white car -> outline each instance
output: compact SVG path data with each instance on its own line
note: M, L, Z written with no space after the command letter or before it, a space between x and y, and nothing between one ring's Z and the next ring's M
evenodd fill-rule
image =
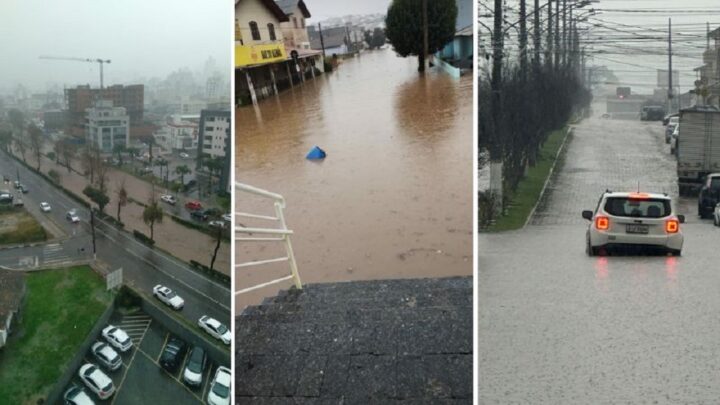
M108 344L103 342L97 342L91 346L91 350L94 356L100 363L106 367L111 371L116 370L122 366L122 359L118 353Z
M614 247L629 246L656 248L662 249L676 256L681 256L684 239L680 224L684 223L684 215L676 215L671 198L666 194L631 192L616 192L606 191L602 195L595 211L582 211L582 217L590 221L586 235L586 251L589 256L593 256Z
M190 156L186 153L183 152L179 154L179 157L185 159L189 158Z
M228 368L221 366L217 369L209 390L208 393L207 401L209 405L228 405L230 402L230 391L231 373Z
M64 402L67 405L94 405L95 403L87 394L82 388L78 386L73 384L68 390L66 390L63 396Z
M713 216L714 225L716 226L720 226L720 203L718 203L715 207L714 209Z
M201 317L198 321L198 326L212 336L217 339L222 341L225 345L230 345L231 338L231 334L228 328L224 325L215 319L205 315Z
M162 302L176 310L181 310L184 306L184 300L173 291L169 288L159 284L153 288L153 295L159 299Z
M115 392L115 388L113 382L106 374L101 371L99 367L91 363L87 363L81 367L78 374L85 385L102 400L109 398Z
M177 201L175 197L171 195L167 194L163 195L161 195L160 200L171 205L175 205Z
M224 221L218 220L215 220L208 222L208 226L213 228L217 228L224 229L226 226L226 222Z
M207 364L207 357L204 349L199 346L194 346L188 355L183 373L183 379L189 386L200 386L202 383L204 370Z
M66 219L70 221L72 223L77 223L81 220L80 219L77 213L76 209L72 209L68 211L66 215Z
M223 220L229 223L232 221L232 214L228 213L227 213L222 216Z
M670 138L670 153L672 154L676 154L677 150L678 141L679 135L679 130L680 126L681 125L677 124L674 129Z
M40 205L40 207L41 211L45 212L49 212L51 211L51 207L49 203L45 202L41 202Z
M108 325L107 327L102 330L102 336L114 347L118 349L122 352L128 351L132 346L132 341L129 337L126 332L119 328L112 325Z

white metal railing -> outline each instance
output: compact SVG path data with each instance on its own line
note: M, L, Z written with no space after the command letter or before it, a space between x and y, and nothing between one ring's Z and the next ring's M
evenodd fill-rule
M275 222L280 226L276 228L247 227L236 225L235 230L235 243L246 242L282 242L285 246L286 256L276 258L236 263L235 270L250 267L282 262L289 262L291 274L271 281L248 287L236 291L235 295L243 294L275 284L289 280L293 281L296 288L303 289L299 274L290 239L293 231L288 229L284 218L285 200L282 195L274 193L248 185L236 182L235 187L238 196L242 192L272 200L274 206L275 216L253 214L242 212L236 212L235 217L254 219Z

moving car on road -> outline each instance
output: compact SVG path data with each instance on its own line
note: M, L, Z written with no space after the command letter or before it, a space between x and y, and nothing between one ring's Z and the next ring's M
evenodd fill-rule
M181 310L184 306L184 300L168 287L158 284L153 289L153 295L159 299L162 302L176 310Z
M215 319L205 315L198 320L198 326L216 339L221 340L224 344L229 345L231 338L231 334L228 328L224 325Z
M199 346L194 346L190 352L183 374L183 379L188 385L195 386L201 385L203 377L203 373L207 362L207 357L203 348Z
M185 342L176 337L172 337L167 343L164 348L159 361L161 366L168 371L173 372L175 371L183 360L187 347Z
M714 212L718 203L720 202L720 173L713 173L708 175L707 175L704 181L698 197L698 215L702 218L709 218Z
M102 400L109 398L115 391L114 385L111 379L106 374L101 371L99 367L91 363L87 363L81 367L78 374L85 385L92 391Z
M66 215L66 219L73 223L78 223L80 220L79 215L78 217L77 211L76 209L72 209L68 211Z
M586 251L589 256L593 256L614 247L628 246L658 248L677 256L681 255L684 238L679 225L684 222L684 215L676 215L670 197L665 194L630 192L618 192L606 191L602 195L595 211L584 210L581 216L591 222L586 233Z
M122 359L116 351L106 343L102 342L97 342L92 345L91 350L95 358L103 365L111 371L115 371L122 366Z
M51 207L49 203L45 202L41 202L40 205L40 207L41 211L45 212L49 212L51 211Z
M125 331L119 328L112 325L108 325L107 327L102 330L102 336L114 347L118 349L122 352L127 352L132 346L132 342L131 340Z
M63 395L64 403L67 405L94 405L95 403L87 394L82 388L78 386L73 384Z
M171 195L167 194L163 194L165 195L161 195L160 200L171 205L175 205L177 201L175 197Z
M231 377L230 370L225 367L221 366L217 369L208 393L207 401L209 405L228 405L230 402L230 383Z

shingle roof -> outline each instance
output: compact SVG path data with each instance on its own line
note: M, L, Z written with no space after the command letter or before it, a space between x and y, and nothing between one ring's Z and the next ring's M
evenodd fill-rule
M345 27L337 27L333 28L327 28L322 30L323 41L325 48L331 48L338 47L346 43L347 32ZM308 33L310 37L311 48L317 50L322 49L322 45L320 39L319 31L309 31Z
M311 15L305 4L303 0L275 0L275 2L286 15L291 15L295 10L295 6L299 7L305 19L306 18L310 18Z
M4 327L5 320L10 313L18 311L23 296L25 292L25 282L23 273L0 269L0 328Z

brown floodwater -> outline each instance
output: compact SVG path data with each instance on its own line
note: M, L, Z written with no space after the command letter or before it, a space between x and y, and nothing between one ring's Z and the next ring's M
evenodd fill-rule
M283 195L287 201L286 218L288 225L295 233L292 240L302 281L308 283L371 279L472 275L473 183L472 74L458 79L434 70L423 76L418 73L416 58L398 58L392 50L367 51L341 64L338 69L252 106L238 108L236 112L236 180ZM235 285L236 290L289 274L289 266L283 263L236 270ZM282 246L246 242L236 244L236 260L242 262L284 256ZM271 202L241 193L236 196L236 211L272 214ZM237 297L236 308L240 309L291 285L285 283ZM305 156L315 144L327 152L327 158L320 162L306 161ZM245 226L259 226L262 222L241 220Z

